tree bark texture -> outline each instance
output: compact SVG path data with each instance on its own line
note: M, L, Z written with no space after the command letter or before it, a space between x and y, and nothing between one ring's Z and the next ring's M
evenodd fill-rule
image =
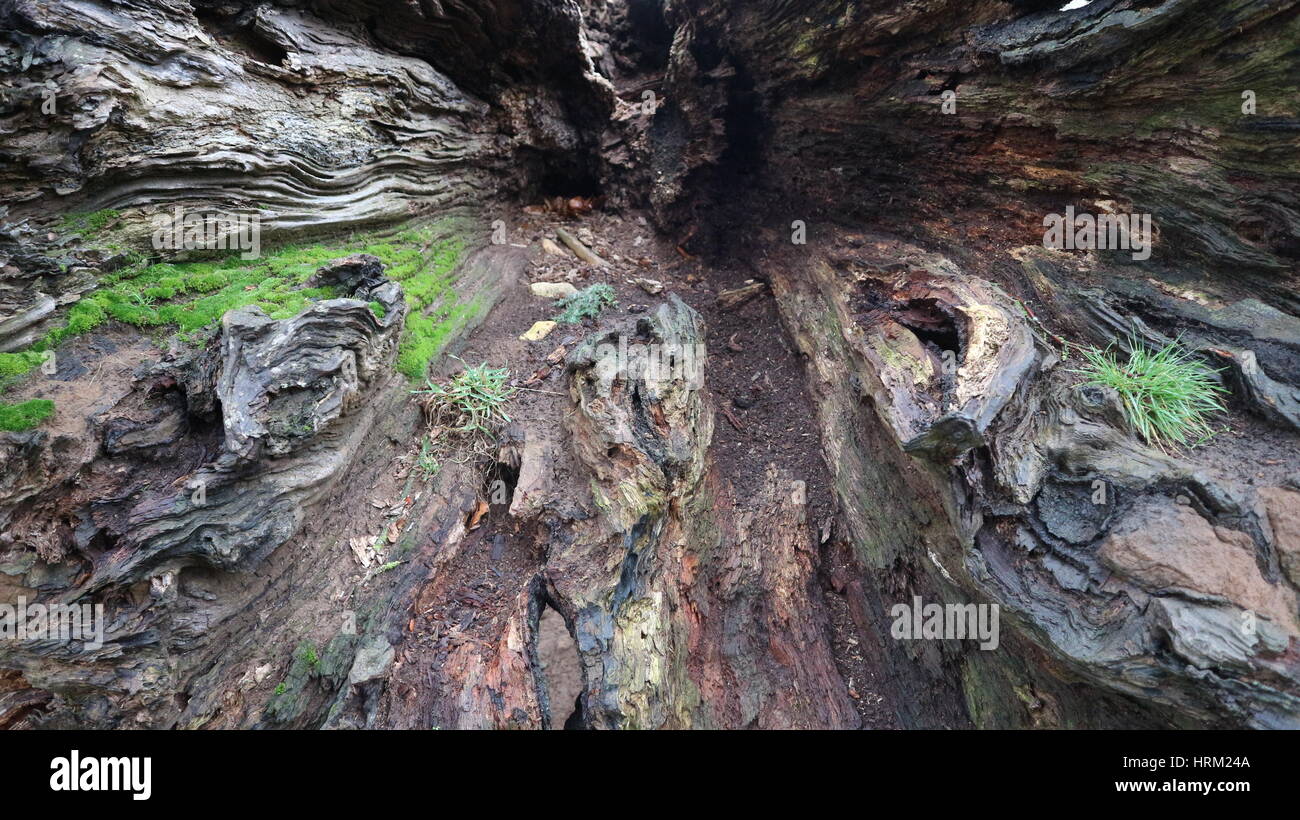
M176 209L257 210L267 245L458 216L471 226L447 287L474 310L446 339L445 353L477 354L476 337L509 359L526 347L493 323L520 302L535 253L490 237L513 201L600 196L609 208L646 208L681 256L749 265L754 278L720 287L720 312L774 297L779 323L760 330L787 340L803 359L813 411L800 420L819 441L836 515L824 525L810 518L805 471L773 460L744 482L720 454L718 425L740 423L710 389L726 366L704 315L669 291L560 340L488 459L421 466L419 385L393 370L405 332L449 305L412 306L398 272L370 254L330 260L308 282L337 292L287 317L238 307L189 344L157 344L138 328L112 322L59 348L64 370L13 389L56 399L59 415L30 431L0 432L0 600L104 604L110 639L93 651L51 641L0 644L0 727L849 728L862 722L832 646L826 587L847 600L856 642L900 695L890 705L902 727L1295 727L1300 724L1300 529L1296 437L1300 430L1300 61L1300 4L1291 0L1099 0L1069 13L995 0L664 2L310 0L268 3L7 0L2 4L0 353L26 351L150 247L153 220ZM1115 394L1081 382L1070 349L1132 339L1180 343L1220 370L1239 436L1178 453L1147 446L1127 424ZM1000 645L896 639L891 610L916 598L999 606ZM1152 255L1044 248L1043 217L1066 211L1152 215ZM559 611L576 645L582 679L577 704L553 703L539 671L537 628L544 607ZM651 382L606 372L600 350L621 340L703 353L700 373ZM62 219L112 210L112 244L67 230ZM443 354L433 376L459 366Z

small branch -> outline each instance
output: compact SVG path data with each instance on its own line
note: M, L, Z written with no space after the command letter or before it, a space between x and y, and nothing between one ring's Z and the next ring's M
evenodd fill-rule
M604 267L608 267L608 263L589 249L579 240L562 228L557 228L557 237L582 261L590 265Z

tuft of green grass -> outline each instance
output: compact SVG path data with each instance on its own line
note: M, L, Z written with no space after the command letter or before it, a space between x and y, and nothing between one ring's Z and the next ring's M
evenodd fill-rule
M428 438L424 437L422 440L421 449L416 462L416 468L426 481L431 479L436 476L441 469L441 464L431 449L431 444Z
M1154 352L1135 336L1130 336L1128 360L1120 362L1120 353L1109 347L1104 350L1088 348L1080 350L1085 361L1079 369L1071 371L1087 377L1089 384L1113 388L1121 398L1126 418L1147 443L1165 449L1174 445L1195 446L1209 439L1215 432L1209 422L1211 415L1226 411L1221 396L1228 392L1215 381L1215 371L1198 360L1175 341Z
M33 399L15 404L8 404L0 402L0 431L19 432L34 428L55 413L53 401L46 399Z
M510 372L503 368L492 368L486 363L467 368L444 383L428 380L426 389L411 392L429 397L425 400L426 415L435 425L450 428L452 432L468 436L478 433L492 435L499 423L511 421L503 409L516 391L505 384Z
M556 322L574 324L580 322L585 318L596 318L607 305L617 307L616 293L609 284L600 283L594 284L556 302L555 306L564 309L555 319Z

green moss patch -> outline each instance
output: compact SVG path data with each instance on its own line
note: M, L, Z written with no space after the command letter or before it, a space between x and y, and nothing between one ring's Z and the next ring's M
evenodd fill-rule
M402 284L409 312L399 351L398 370L413 380L422 381L430 363L449 339L480 312L477 303L460 304L453 289L454 273L464 254L463 227L457 222L445 220L387 235L363 234L323 243L286 245L254 260L243 260L237 252L216 260L188 262L138 263L100 278L100 287L69 307L64 324L51 330L26 351L0 354L0 390L8 386L44 361L45 353L114 319L140 328L172 328L186 335L213 326L228 311L256 304L271 318L282 319L296 315L314 301L339 295L331 288L303 288L303 284L326 262L355 253L371 253L384 263L388 277ZM52 406L43 411L30 403L4 406L6 429L28 429L51 415ZM65 217L66 229L86 233L98 232L121 216L113 210ZM376 315L383 316L382 305L370 304Z
M372 254L387 262L387 277L402 284L408 311L398 357L397 370L413 381L423 381L430 363L455 334L478 314L474 303L460 304L453 289L454 273L464 253L464 241L455 235L431 242L417 231L406 231L391 240L366 245L360 252Z
M0 389L11 383L37 366L46 358L43 353L32 351L18 353L0 353Z
M95 212L66 214L62 220L62 227L64 231L72 233L88 238L94 237L121 218L121 213L113 209L104 209Z
M43 399L34 399L15 404L0 403L0 431L18 432L32 429L50 417L54 412L54 401Z

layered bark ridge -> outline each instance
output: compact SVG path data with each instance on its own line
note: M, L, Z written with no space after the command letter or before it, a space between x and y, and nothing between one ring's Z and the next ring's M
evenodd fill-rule
M576 123L603 121L611 97L581 47L579 10L567 4L503 2L451 3L437 11L419 5L357 2L247 3L56 3L17 0L5 3L7 94L4 183L15 225L28 217L37 226L49 212L141 208L166 210L171 203L259 209L266 230L345 225L407 217L411 209L440 210L537 179L518 168L577 169L593 149L591 132Z
M473 315L443 340L453 352L491 308L519 301L528 253L487 239L508 198L600 193L611 206L647 204L684 257L725 253L771 287L787 337L804 357L837 515L810 522L805 473L775 462L743 484L720 460L709 376L720 359L701 347L696 371L650 380L604 369L622 340L682 351L706 340L705 320L674 295L657 296L640 316L598 322L547 358L548 388L529 394L488 465L446 460L433 476L421 466L421 414L393 363L410 324L440 316L373 256L331 260L308 284L336 291L287 317L241 307L184 345L112 323L63 344L58 372L38 385L61 409L48 425L0 435L0 600L104 604L109 638L99 649L41 639L0 646L0 727L853 727L855 691L831 647L825 585L846 598L859 644L891 680L898 723L913 727L1297 726L1300 719L1299 528L1300 314L1300 122L1296 112L1298 1L1098 0L1075 12L1029 11L1030 3L640 0L612 4L542 0L222 2L5 1L5 81L0 352L25 350L148 246L153 217L175 208L257 213L269 243L471 209L474 228L446 285ZM1174 338L1224 369L1238 434L1181 454L1152 450L1126 428L1113 395L1080 384L1062 342L1101 344L1132 334L1156 344ZM1066 210L1152 214L1152 255L1045 250L1042 218ZM962 640L896 640L892 608L923 602L1000 605L997 649ZM576 643L583 684L576 704L554 704L538 670L537 622L544 606L559 611ZM112 244L68 230L64 215L114 211ZM524 345L499 333L487 337L506 360Z

